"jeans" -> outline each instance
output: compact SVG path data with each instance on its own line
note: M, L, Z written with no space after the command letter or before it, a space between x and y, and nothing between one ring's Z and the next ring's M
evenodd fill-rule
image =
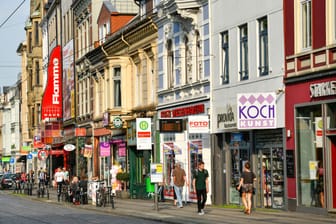
M206 189L199 189L201 190L196 190L197 197L198 211L199 212L201 212L202 208L203 210L207 199L207 196Z
M176 195L177 203L178 201L178 206L181 207L183 206L182 199L183 186L181 187L174 185L174 190Z

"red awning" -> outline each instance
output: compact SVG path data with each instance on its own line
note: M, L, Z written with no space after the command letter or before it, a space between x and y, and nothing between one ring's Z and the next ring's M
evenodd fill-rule
M112 131L106 128L95 128L94 131L94 136L102 136L111 135Z

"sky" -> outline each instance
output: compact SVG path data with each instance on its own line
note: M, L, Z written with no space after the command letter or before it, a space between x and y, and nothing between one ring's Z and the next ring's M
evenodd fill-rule
M25 29L24 31L25 23L29 16L29 10L30 0L0 0L0 66L0 92L2 92L3 86L13 86L16 82L21 72L21 58L16 52L17 49L21 42L25 41ZM23 5L18 9L16 8L23 2ZM11 14L17 9L17 10L12 16Z

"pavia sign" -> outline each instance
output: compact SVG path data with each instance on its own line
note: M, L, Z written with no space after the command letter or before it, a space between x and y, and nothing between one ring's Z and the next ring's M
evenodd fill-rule
M271 129L276 128L276 97L275 93L269 92L271 93L251 93L237 94L237 104L238 126L237 124L238 129Z

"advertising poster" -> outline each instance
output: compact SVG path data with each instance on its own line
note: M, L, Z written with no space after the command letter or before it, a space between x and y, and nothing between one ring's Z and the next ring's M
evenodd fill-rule
M150 175L151 179L151 183L158 183L163 182L163 165L160 163L154 163L156 164L151 164L151 171Z

